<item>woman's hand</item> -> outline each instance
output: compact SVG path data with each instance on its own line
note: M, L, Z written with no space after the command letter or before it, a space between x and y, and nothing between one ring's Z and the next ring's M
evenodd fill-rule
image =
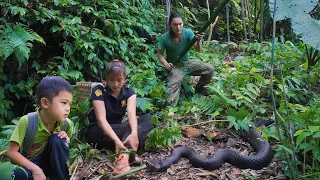
M117 153L121 150L127 151L129 150L125 147L123 142L119 140L118 140L114 142L115 144L115 153Z
M137 132L132 132L125 140L123 143L124 144L129 143L134 150L137 151L139 145L139 141Z
M69 144L70 143L70 139L65 131L62 131L58 132L54 132L54 134L58 134L58 138L59 136L62 140L63 139L65 138L67 143Z

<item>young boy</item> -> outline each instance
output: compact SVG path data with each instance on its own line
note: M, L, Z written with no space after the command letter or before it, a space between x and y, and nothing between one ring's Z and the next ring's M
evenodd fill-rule
M27 115L23 116L19 121L18 124L11 137L7 152L7 155L12 162L23 167L25 171L21 169L14 170L13 175L13 179L23 180L26 179L45 180L47 176L60 180L69 179L68 161L69 159L69 149L68 145L72 131L72 125L70 119L67 118L70 112L70 105L72 101L72 88L66 80L60 77L54 76L50 76L42 79L38 85L36 93L37 102L40 109L37 114L36 134L32 145L28 142L31 147L29 151L25 152L23 148L24 144L25 136L31 132L26 133L29 119ZM67 129L64 131L60 130L63 126ZM67 127L65 125L65 121L67 121Z

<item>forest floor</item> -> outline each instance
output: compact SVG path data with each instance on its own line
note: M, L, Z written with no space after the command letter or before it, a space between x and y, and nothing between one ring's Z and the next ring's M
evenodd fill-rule
M243 180L270 180L274 179L278 180L287 178L283 173L282 168L283 164L281 159L274 158L268 166L260 170L240 169L227 163L223 164L221 168L211 171L192 167L187 159L182 158L178 163L173 165L164 172L151 172L146 169L141 170L130 175L119 178L120 179L162 180L194 179L198 180L199 179ZM212 157L218 149L229 148L243 155L250 155L253 151L252 147L246 142L234 131L227 129L208 128L208 126L200 126L195 129L191 128L183 131L184 136L181 141L174 145L174 147L183 146L188 146L193 148L203 156ZM74 174L72 179L79 179L83 180L88 179L99 179L103 180L110 179L108 175L110 175L115 164L114 162L110 161L105 153L101 152L101 156L89 160L79 165ZM167 148L162 148L156 150L145 152L139 156L144 162L150 159L155 159L162 160L170 155L171 149ZM213 137L211 143L203 134ZM201 135L197 137L187 137L192 136L196 134ZM195 133L195 131L199 131L201 133Z
M227 163L223 164L219 169L209 171L199 168L192 167L187 159L182 158L179 162L173 165L164 172L152 172L146 169L143 169L126 176L122 176L120 179L158 180L175 180L184 179L207 180L211 179L224 180L275 180L288 179L284 174L282 170L284 165L283 163L283 159L274 158L268 166L260 170L244 169L240 169ZM204 125L200 126L195 126L191 128L182 128L184 137L172 147L168 148L161 148L154 150L145 152L139 156L145 165L146 160L154 159L163 160L170 156L172 148L183 146L188 146L193 148L201 155L205 157L212 157L220 149L229 148L237 152L242 155L249 155L253 153L253 149L249 143L245 141L238 135L236 131L225 128L215 128L208 125ZM101 180L113 179L111 175L112 171L115 166L115 162L110 161L107 154L99 151L98 152L102 155L97 157L90 159L79 165L73 174L71 180L88 180L86 179ZM233 68L233 58L242 54L238 52L234 52L229 54L225 59L224 62ZM200 77L196 77L192 80L192 84L196 84L199 78ZM272 148L275 149L275 145L271 144ZM212 137L210 142L207 137ZM205 120L199 120L203 122Z

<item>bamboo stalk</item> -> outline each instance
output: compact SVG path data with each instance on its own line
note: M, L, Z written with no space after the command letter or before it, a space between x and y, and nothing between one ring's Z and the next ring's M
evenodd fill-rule
M270 89L272 104L273 109L276 128L279 140L283 145L284 143L284 142L280 132L280 124L278 115L281 117L277 110L275 103L275 99L273 91L273 73L275 57L275 41L276 23L276 17L275 19L277 8L276 10L276 5L274 6L273 23L272 42L272 57L271 62L270 81ZM293 179L295 179L291 164L289 163L289 159L287 153L285 156L288 163L289 170ZM275 0L273 4L277 4L277 0ZM264 0L260 0L262 1Z
M260 0L260 12L261 16L260 27L260 42L262 42L264 38L263 39L263 35L264 21L263 23L264 19L264 15L263 17L264 13L264 0Z
M244 4L244 0L241 0L241 7L242 21L243 28L244 34L244 38L246 42L248 40L247 37L246 25L245 18L245 14L244 10L245 12Z
M213 13L210 18L202 27L197 33L201 33L205 31L209 26L212 22L225 7L226 5L230 0L224 0L220 2L217 8ZM177 61L180 61L189 50L194 44L196 41L196 35L185 47L177 57Z
M229 6L229 2L226 6L226 14L227 28L227 42L230 42L230 24L229 20L230 16Z

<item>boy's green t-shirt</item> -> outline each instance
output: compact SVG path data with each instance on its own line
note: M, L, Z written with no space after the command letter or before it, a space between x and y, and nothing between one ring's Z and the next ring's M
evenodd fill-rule
M38 130L35 137L34 142L26 158L31 159L37 156L44 150L47 145L49 137L50 135L51 137L52 133L48 131L41 120L38 111ZM22 117L21 117L11 137L10 142L12 141L18 143L20 147L20 152L24 151L23 150L23 143L26 132L28 125L28 116L26 115ZM68 137L71 137L72 131L72 124L71 120L67 118L68 123L68 127L66 131ZM57 126L54 132L58 132L60 129L64 124L64 122L57 122Z
M182 62L177 62L177 57L180 53L186 46L194 37L195 36L191 29L185 28L183 28L182 33L182 38L180 42L178 43L174 43L171 38L169 32L167 32L160 36L160 37L158 41L158 50L165 50L167 55L167 61L172 63L174 64L178 64ZM187 52L185 56L180 60L183 62L188 61L189 59L189 52Z

